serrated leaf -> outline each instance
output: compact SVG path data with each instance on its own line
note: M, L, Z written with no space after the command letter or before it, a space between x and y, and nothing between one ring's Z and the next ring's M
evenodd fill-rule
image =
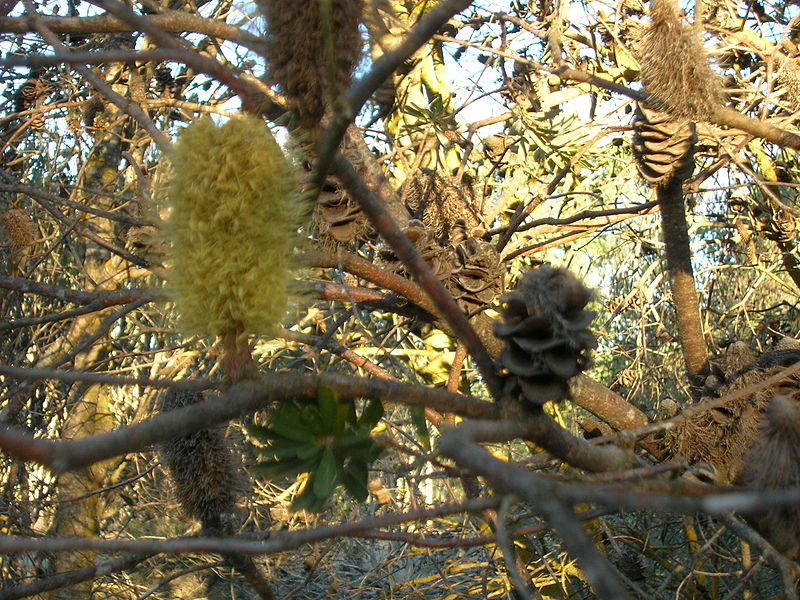
M431 450L431 444L429 432L425 416L423 407L414 406L410 408L410 413L412 424L418 435L420 441L425 449L429 451Z
M337 470L336 461L333 453L330 448L326 448L318 466L313 475L313 487L315 495L325 499L329 497L334 489L337 477Z
M358 420L358 425L368 428L370 431L380 420L384 413L384 408L382 402L378 399L372 399L367 403Z

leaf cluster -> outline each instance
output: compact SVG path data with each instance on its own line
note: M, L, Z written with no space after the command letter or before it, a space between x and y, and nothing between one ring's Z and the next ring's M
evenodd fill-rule
M341 399L332 388L322 387L316 401L284 400L267 413L266 425L251 425L247 428L251 439L259 448L260 461L253 467L256 472L269 479L293 476L304 477L304 485L292 505L293 510L320 511L338 485L342 485L347 493L357 501L363 502L368 496L367 482L369 465L381 455L383 448L372 436L372 432L382 417L384 410L381 400L369 400L358 415L354 399Z

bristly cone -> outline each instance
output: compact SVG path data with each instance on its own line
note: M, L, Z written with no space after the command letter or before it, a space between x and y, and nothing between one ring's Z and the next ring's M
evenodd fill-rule
M360 54L362 43L358 26L363 10L363 0L256 0L257 7L266 20L267 29L266 50L269 77L280 86L301 126L307 130L313 130L319 127L322 118L335 99L348 87Z
M584 309L592 297L592 292L567 269L542 266L525 274L514 291L505 294L499 298L504 304L502 315L503 320L495 326L495 334L505 342L505 347L497 360L502 373L507 373L512 395L518 398L527 408L539 408L548 401L562 400L569 396L568 380L586 369L590 362L590 350L597 346L596 336L587 328L597 313Z
M641 78L645 91L658 97L665 104L653 107L668 113L675 118L697 121L707 120L715 109L721 104L722 90L720 79L709 66L706 51L693 28L681 22L677 0L650 0L651 19L640 35L636 50L636 54L641 67Z
M761 422L758 440L744 459L743 471L737 483L751 489L768 492L800 487L800 407L795 399L779 394L771 399ZM757 509L745 514L752 525L778 550L794 560L800 555L800 509L795 504L764 509Z
M297 231L305 212L295 172L264 123L255 117L231 120L218 128L210 118L202 118L185 129L174 146L173 173L168 194L172 212L166 227L171 246L168 277L183 327L188 333L222 335L235 331L239 334L269 334L281 321L287 308L293 252L300 240Z
M234 508L238 493L242 491L244 482L243 475L222 428L199 430L185 436L163 443L160 448L161 461L168 470L174 483L176 496L187 515L201 521L205 527L219 527L221 515L231 512ZM162 396L161 411L165 412L192 405L203 400L201 393L170 390Z

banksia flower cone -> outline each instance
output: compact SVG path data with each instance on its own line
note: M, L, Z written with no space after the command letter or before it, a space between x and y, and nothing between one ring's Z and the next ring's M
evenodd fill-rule
M743 470L738 483L749 488L764 491L780 490L800 486L800 407L794 399L780 394L772 398L762 418L758 441L749 453L745 456ZM754 527L778 550L794 560L800 555L800 509L795 504L751 511L745 515Z
M223 431L218 428L199 430L183 437L174 439L161 445L160 450L161 461L168 470L175 488L175 494L186 514L201 521L205 527L220 527L220 515L233 511L238 493L243 489L243 476ZM165 412L194 404L203 400L202 394L171 389L162 397L162 411Z
M256 4L267 22L266 58L271 79L280 86L302 126L307 129L316 129L327 108L349 85L354 67L357 63L362 45L358 26L363 8L363 0L297 0L291 3L284 0L257 0Z
M499 297L504 304L501 322L495 325L495 334L506 344L498 359L500 370L507 375L512 395L518 397L524 407L538 408L548 401L566 399L569 394L567 381L587 368L590 361L589 351L596 346L596 337L587 327L596 314L585 309L593 294L572 273L565 269L543 266L525 274L515 290Z
M675 121L667 114L642 106L637 106L633 124L634 133L633 140L633 151L639 172L651 185L662 186L675 179L682 182L690 177L694 169L693 159L697 137L694 124L687 121Z
M175 173L170 184L169 196L172 212L167 228L171 243L171 263L168 276L183 326L190 333L218 335L237 333L269 334L281 321L286 310L293 250L298 240L297 229L305 213L295 173L264 123L252 116L217 127L210 119L201 119L184 130L175 146L173 164Z
M691 120L706 120L721 101L721 84L719 78L710 68L705 51L697 34L691 27L681 22L677 0L651 0L650 5L651 20L641 33L637 48L637 55L641 68L641 79L646 92L653 94L663 101L665 105L653 107L669 113L673 117Z

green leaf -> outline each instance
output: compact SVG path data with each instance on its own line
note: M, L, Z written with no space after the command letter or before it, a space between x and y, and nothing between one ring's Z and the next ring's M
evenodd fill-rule
M336 461L333 453L330 448L325 448L323 455L318 467L314 473L313 480L313 487L315 495L320 498L326 499L332 494L337 478L337 470Z
M275 438L274 433L269 428L254 424L243 424L247 435L259 442L266 442Z
M301 442L311 442L315 437L306 424L300 418L299 413L281 407L269 415L269 422L272 430L282 437Z
M369 429L362 428L354 431L348 431L342 435L335 438L335 444L336 448L351 448L369 439Z
M311 471L319 461L315 458L307 460L295 459L289 459L277 461L273 460L262 461L254 466L256 471L263 476L269 479L274 479Z
M316 495L313 489L313 479L307 483L301 494L296 497L293 502L291 507L293 511L306 510L313 512L319 512L324 505L326 498L321 498Z
M384 408L382 402L378 399L372 399L367 404L362 412L360 417L358 420L358 425L366 427L371 430L381 419L384 413Z
M304 459L309 459L313 457L318 457L322 450L325 447L317 443L313 443L300 446L297 451L298 458Z
M327 386L320 386L318 394L318 403L321 423L323 430L326 434L332 434L336 431L338 419L338 411L339 401L337 392L333 389Z
M429 451L431 450L431 442L426 419L424 415L424 408L422 407L414 406L410 408L410 414L412 423L419 436L420 441L425 449Z
M366 479L357 475L348 469L343 472L342 477L342 482L348 494L357 501L364 502L368 496L368 489L366 483Z

